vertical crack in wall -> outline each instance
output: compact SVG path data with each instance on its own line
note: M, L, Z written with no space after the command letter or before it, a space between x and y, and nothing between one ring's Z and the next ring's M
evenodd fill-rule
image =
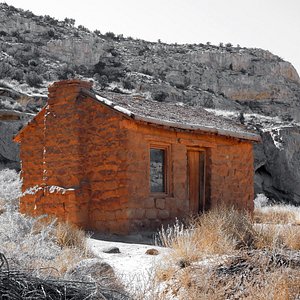
M47 105L45 109L43 129L43 165L42 183L43 188L44 187L46 186L47 174L46 156L46 140L47 124L46 119L47 121L47 116L50 114L49 109L49 105Z

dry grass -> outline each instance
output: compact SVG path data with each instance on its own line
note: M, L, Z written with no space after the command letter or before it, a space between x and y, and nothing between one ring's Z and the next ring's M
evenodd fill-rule
M76 226L69 223L59 222L56 226L54 236L55 234L55 237L56 241L61 248L67 247L72 248L77 248L81 250L86 251L87 247L86 242L86 233L82 230L77 227Z
M29 270L40 276L47 276L50 274L58 277L63 276L65 271L79 262L80 260L91 257L89 251L87 251L85 234L81 231L65 224L58 223L54 220L41 217L37 218L33 218L22 215L16 212L6 212L0 215L0 250L6 257L10 259L12 265L23 270Z
M185 268L179 268L173 273L171 278L167 278L160 287L160 299L175 299L182 300L186 299L193 300L210 299L215 300L223 299L274 300L299 299L300 291L300 257L296 255L295 256L282 254L280 252L270 252L256 251L248 253L244 251L243 252L229 258L224 262L217 264L194 264ZM294 261L294 266L288 261Z
M157 243L163 246L169 247L173 249L173 256L188 263L210 255L221 255L231 253L235 250L251 246L254 241L254 236L255 232L252 225L251 219L249 215L233 208L218 207L206 213L195 219L192 219L187 226L185 226L177 221L174 226L163 229L158 233Z
M60 277L64 275L67 270L78 263L82 260L88 258L94 257L89 250L87 244L87 236L85 232L74 225L66 222L57 222L57 220L52 218L45 217L36 222L34 228L33 232L37 233L41 231L46 226L54 228L51 231L50 235L53 240L61 249L58 254L53 260L49 261L40 261L39 264L42 268L42 272L52 276L56 276Z
M65 275L68 270L77 264L84 259L89 258L78 249L74 248L64 248L51 260L41 258L37 258L37 259L31 262L30 269L33 270L36 275L40 277L52 277L61 278Z
M263 224L257 224L255 227L256 234L255 235L255 248L260 249L271 249L284 248L294 250L300 250L300 226L298 225L292 226L294 225L285 225Z
M256 223L273 224L289 224L300 225L300 207L297 207L289 205L275 205L271 206L257 207L254 211L254 220Z
M155 280L156 290L160 291L158 299L187 299L191 300L212 299L233 299L266 300L270 299L285 300L300 299L300 226L290 224L291 217L287 211L297 211L298 208L283 209L283 214L273 214L272 222L280 220L289 224L255 224L253 220L249 215L231 208L219 207L204 214L185 225L178 222L171 227L160 231L158 240L159 244L172 248L172 254L164 258L155 271Z

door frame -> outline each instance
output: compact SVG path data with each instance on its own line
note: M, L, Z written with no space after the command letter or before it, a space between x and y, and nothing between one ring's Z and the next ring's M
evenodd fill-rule
M190 205L191 201L190 196L190 173L189 156L188 152L198 152L199 154L199 163L198 167L199 177L198 203L198 207L197 211L192 211L190 207L190 212L193 214L198 214L204 212L206 209L206 200L207 202L206 195L207 173L207 150L206 148L198 147L187 147L186 151L187 163L187 197ZM201 161L201 156L203 159L202 164ZM202 173L201 171L202 168Z

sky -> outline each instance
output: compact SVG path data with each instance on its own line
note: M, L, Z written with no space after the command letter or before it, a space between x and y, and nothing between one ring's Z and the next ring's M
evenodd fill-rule
M34 0L0 0L16 7L31 11L39 15L49 15L62 21L66 17L75 19L77 26L82 25L92 30L98 29L101 33L112 32L150 41L159 41L170 43L203 43L210 42L217 45L221 42L246 47L253 47L268 50L293 64L300 75L300 0L110 0L87 0L83 1L73 0L52 0L48 1Z

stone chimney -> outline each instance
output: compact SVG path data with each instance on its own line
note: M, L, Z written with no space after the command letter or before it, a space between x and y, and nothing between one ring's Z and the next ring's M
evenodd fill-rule
M65 80L53 83L48 89L48 104L66 102L70 100L73 100L79 93L81 89L86 89L90 90L92 87L92 82L77 80L79 79L75 79L71 80Z

